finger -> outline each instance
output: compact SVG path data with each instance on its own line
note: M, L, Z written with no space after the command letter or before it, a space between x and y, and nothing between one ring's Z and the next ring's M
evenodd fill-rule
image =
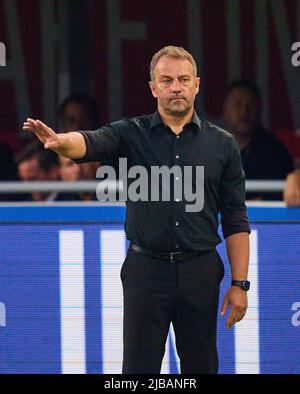
M59 145L57 141L51 140L47 140L44 145L44 148L47 149L52 149L52 150L56 148L58 148Z
M52 149L54 146L55 148L55 145L57 144L53 143L53 141L46 141L44 145L44 148L47 149Z
M51 134L55 133L53 131L53 130L41 121L40 120L36 120L37 126L44 131Z
M238 322L242 320L245 315L245 313L241 312L237 314L235 318L236 321Z
M23 129L24 131L28 131L31 132L36 133L36 130L33 126L29 125L23 125Z
M241 314L243 315L238 316L238 318L237 322L241 321L241 319L242 321L245 316L245 314Z
M27 125L23 125L23 130L30 131L32 131L33 133L34 129L32 126Z
M42 135L45 134L43 135L47 134L36 125L32 124L27 124L25 125L24 123L23 128L23 130L26 131L32 132L36 134L37 135Z
M226 326L227 328L231 328L234 323L235 323L236 317L237 316L235 312L231 310L230 314L227 320Z
M35 120L31 118L27 118L26 121L30 123L35 122Z
M248 306L240 308L236 314L238 318L238 321L240 321L245 317L247 310Z
M228 320L226 324L226 328L229 329L235 324L234 320L229 320L231 321Z
M24 122L23 127L23 129L27 131L31 131L35 133L37 133L41 130L40 129L37 124L33 119L28 118L26 122Z
M38 120L37 121L37 122L39 129L43 134L43 137L49 139L47 138L51 138L52 142L56 144L57 141L56 141L58 137L57 136L57 135L52 129L42 122Z
M226 328L228 328L229 329L239 321L239 316L234 316L230 318L229 317L227 321Z
M227 320L227 324L226 326L227 328L231 328L235 323L239 321L239 317L244 313L247 311L243 308L238 307L236 306L232 306L231 309L229 316Z
M36 121L33 119L29 118L28 117L26 121L30 124L30 125L34 127L38 127Z
M24 129L24 127L31 128L32 128L32 125L28 122L24 122L23 127Z
M224 297L223 303L221 309L221 316L224 316L227 310L229 303L227 297Z

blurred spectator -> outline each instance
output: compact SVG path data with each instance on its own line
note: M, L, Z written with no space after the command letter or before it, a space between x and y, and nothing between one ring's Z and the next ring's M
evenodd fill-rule
M12 151L9 145L7 144L1 143L0 146L0 181L11 181L18 180L17 169L16 163L15 163ZM5 194L0 194L0 201L8 201L12 199L13 199L12 196Z
M83 130L93 130L98 128L98 108L96 100L90 96L82 94L74 94L76 95L71 95L66 98L61 105L58 112L59 120L59 129L61 132L65 132Z
M55 152L48 150L44 150L42 144L38 141L34 141L26 146L24 150L17 155L16 159L18 167L19 176L22 181L57 181L59 178L59 163L58 156ZM52 201L56 199L58 193L48 193L34 192L29 196L27 200L36 201Z
M223 109L223 116L224 124L235 137L240 150L245 174L247 180L270 179L286 179L287 175L293 171L293 160L285 146L276 136L264 128L261 121L261 99L259 91L255 84L245 80L238 80L231 83L226 92ZM257 199L274 200L282 199L282 193L253 193L247 192L246 199Z
M72 181L89 180L95 180L96 176L96 172L98 167L98 163L88 163L77 165L73 160L63 157L59 157L60 166L59 173L61 180L68 182ZM64 201L68 200L83 201L87 201L96 200L96 193L59 193L55 201Z
M296 170L288 175L285 186L284 193L284 199L287 205L287 206L291 207L296 206L300 206L300 169L296 169Z
M93 97L83 94L75 94L69 96L64 100L59 109L59 131L64 132L83 130L93 130L98 128L99 117L97 101ZM72 164L70 160L60 158L61 169L60 174L62 180L72 180L66 178L77 176L77 180L96 180L96 171L99 166L99 162L80 164L77 169ZM87 200L95 200L95 193L81 193L74 199ZM58 198L65 197L60 194Z
M79 179L80 171L80 166L73 161L73 160L66 158L60 156L59 159L60 166L59 171L59 173L61 180L70 182L72 181L76 181Z

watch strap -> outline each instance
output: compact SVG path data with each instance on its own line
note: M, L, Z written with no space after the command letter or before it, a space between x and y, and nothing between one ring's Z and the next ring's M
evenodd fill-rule
M241 288L246 291L248 291L250 288L250 282L246 280L242 281L236 280L232 280L231 282L231 286L237 286Z

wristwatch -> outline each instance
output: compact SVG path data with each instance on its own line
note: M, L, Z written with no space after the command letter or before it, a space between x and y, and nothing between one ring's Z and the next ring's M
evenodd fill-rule
M242 281L236 280L232 280L231 282L231 286L237 286L241 288L246 291L248 291L250 288L250 282L246 280Z

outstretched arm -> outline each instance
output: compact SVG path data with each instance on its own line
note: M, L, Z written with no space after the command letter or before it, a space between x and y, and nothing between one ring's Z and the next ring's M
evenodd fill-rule
M59 154L61 156L72 159L80 159L85 155L86 151L86 144L84 138L82 134L77 132L71 132L67 133L57 134L54 131L41 121L28 118L24 123L23 130L34 133L40 141L44 144L44 148L52 150Z

